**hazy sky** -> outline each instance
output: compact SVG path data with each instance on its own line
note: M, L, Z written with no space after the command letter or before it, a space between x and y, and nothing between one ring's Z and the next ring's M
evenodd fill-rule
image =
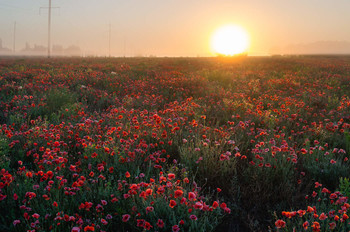
M244 28L249 33L250 41L249 54L267 54L272 48L285 47L291 44L310 43L318 41L350 41L350 0L214 0L52 0L52 6L57 8L52 9L52 44L59 44L65 47L72 45L79 45L84 53L108 55L108 46L109 24L111 22L111 54L117 56L128 55L187 56L210 56L210 38L215 29L226 24L237 24ZM48 6L48 0L0 0L0 36L4 47L13 48L14 23L16 20L16 50L24 48L26 42L34 44L47 46L47 10L42 8L39 15L39 8Z

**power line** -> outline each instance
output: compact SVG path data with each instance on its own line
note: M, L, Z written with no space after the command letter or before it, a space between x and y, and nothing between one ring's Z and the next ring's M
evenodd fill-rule
M25 8L24 8L16 6L6 4L2 3L0 3L0 6L3 7L11 8L16 9L25 10L29 10L31 9Z

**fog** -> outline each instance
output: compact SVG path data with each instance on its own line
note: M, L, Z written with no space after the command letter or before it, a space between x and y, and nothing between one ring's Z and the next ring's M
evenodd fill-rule
M51 19L51 47L53 55L112 56L209 56L213 55L210 50L210 38L215 29L226 24L237 24L244 28L250 35L250 45L248 54L252 55L316 53L350 53L349 43L350 39L349 18L350 1L344 0L333 1L329 0L310 0L306 1L298 0L289 1L267 0L234 1L230 0L146 0L117 0L52 0ZM11 55L43 55L47 54L48 38L48 10L49 0L0 0L0 54Z

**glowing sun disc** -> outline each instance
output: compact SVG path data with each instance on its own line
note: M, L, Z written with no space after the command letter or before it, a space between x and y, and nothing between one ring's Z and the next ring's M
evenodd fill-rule
M238 54L243 53L247 50L249 43L249 39L247 33L241 27L233 25L228 25L220 28L215 31L211 41L211 45L213 50L217 53L224 55L234 55Z

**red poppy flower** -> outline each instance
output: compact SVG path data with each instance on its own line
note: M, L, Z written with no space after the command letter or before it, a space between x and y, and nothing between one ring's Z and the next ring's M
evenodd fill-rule
M196 199L196 194L192 192L189 192L188 195L188 199L191 201L195 201Z
M305 230L307 230L309 225L309 222L307 221L306 220L303 224L304 231Z
M175 174L171 173L168 174L168 179L171 180L175 178Z
M278 229L283 228L285 227L286 223L285 221L281 220L277 220L275 223L275 224Z
M176 190L174 194L174 197L177 198L182 196L183 195L183 191L181 190Z
M89 231L95 231L95 228L92 226L87 226L85 227L84 228L84 232Z
M172 209L173 208L176 206L176 201L172 200L171 199L169 205Z
M157 223L156 224L159 228L163 228L164 227L164 223L162 219L158 219Z

